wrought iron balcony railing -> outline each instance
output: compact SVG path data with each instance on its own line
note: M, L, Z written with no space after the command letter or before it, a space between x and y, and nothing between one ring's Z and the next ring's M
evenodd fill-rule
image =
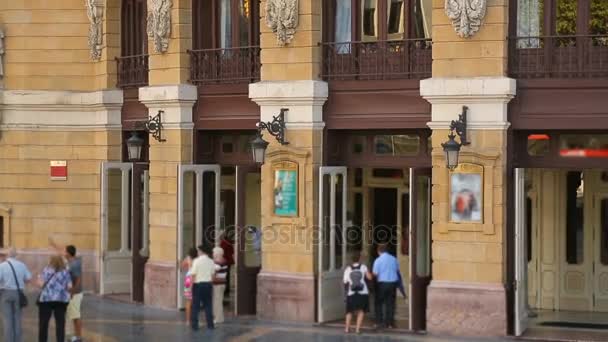
M190 77L190 82L196 85L207 84L246 83L256 82L260 80L260 50L259 46L252 46L248 47L244 47L221 49L211 49L193 50L189 51L191 64Z
M431 77L432 63L432 43L430 39L410 39L408 40L400 40L365 42L322 43L323 51L323 64L322 77L326 80L376 80L399 79L419 79Z
M120 88L148 86L148 74L149 70L148 61L148 55L135 55L133 56L116 57L117 65L117 75L118 73L117 86Z
M534 78L585 78L608 77L608 35L564 35L560 36L547 36L510 38L509 72L512 77L529 79Z

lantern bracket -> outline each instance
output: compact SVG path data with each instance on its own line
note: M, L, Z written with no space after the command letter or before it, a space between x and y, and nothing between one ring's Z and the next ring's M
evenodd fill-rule
M285 114L290 109L282 108L277 116L273 116L273 120L268 122L264 122L260 121L256 125L258 129L258 135L261 137L263 130L267 130L270 135L274 136L281 145L286 145L290 143L285 140Z
M159 142L164 142L167 140L162 137L162 131L163 127L162 120L162 114L164 114L164 110L159 110L157 114L154 117L150 116L148 120L142 121L135 121L135 129L143 129L147 131L153 138Z
M450 126L450 136L455 137L454 132L460 137L460 145L465 146L470 145L470 141L468 141L467 136L467 116L468 106L462 106L462 112L459 116L458 120L452 120Z

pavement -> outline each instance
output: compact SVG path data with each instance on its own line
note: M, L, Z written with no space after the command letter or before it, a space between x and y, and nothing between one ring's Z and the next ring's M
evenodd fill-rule
M379 332L356 334L344 334L340 328L322 327L309 324L266 322L252 318L233 318L218 326L213 330L205 330L204 319L201 323L201 330L193 333L185 321L183 312L153 308L141 305L125 303L90 295L85 297L82 307L84 323L84 341L93 342L144 341L148 342L187 341L265 341L272 342L287 341L291 342L310 341L322 342L337 341L380 341L385 342L400 341L423 342L463 341L514 341L510 339L463 339L401 333ZM34 298L31 298L30 304L25 310L23 318L24 334L24 342L35 342L37 338L37 308L34 303ZM54 341L54 326L50 325L49 342Z

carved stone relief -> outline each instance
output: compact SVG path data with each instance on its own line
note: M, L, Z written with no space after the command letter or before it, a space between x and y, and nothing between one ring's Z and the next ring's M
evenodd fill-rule
M458 35L463 38L468 38L473 36L479 30L486 13L487 0L445 0L445 12L449 19L451 20L455 30Z
M86 2L87 16L89 20L90 25L88 35L88 43L90 51L90 55L93 60L98 61L101 57L103 38L102 28L103 20L103 0L85 0Z
M289 43L290 43L294 36L298 25L298 0L267 0L266 7L266 21L269 28L271 28L277 37L277 42L279 46L284 46Z
M147 31L149 38L153 40L154 44L154 51L158 53L163 53L167 52L169 44L171 29L171 16L172 0L149 0L149 4L150 12L148 13L147 24Z

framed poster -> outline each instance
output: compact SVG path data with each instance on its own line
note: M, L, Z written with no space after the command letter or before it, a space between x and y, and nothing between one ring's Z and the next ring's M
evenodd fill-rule
M297 164L288 162L282 162L274 167L274 181L273 192L274 214L278 216L298 216L298 177Z
M476 223L482 223L483 219L483 166L472 164L461 164L456 170L450 173L450 194L450 221L457 223L465 222Z

